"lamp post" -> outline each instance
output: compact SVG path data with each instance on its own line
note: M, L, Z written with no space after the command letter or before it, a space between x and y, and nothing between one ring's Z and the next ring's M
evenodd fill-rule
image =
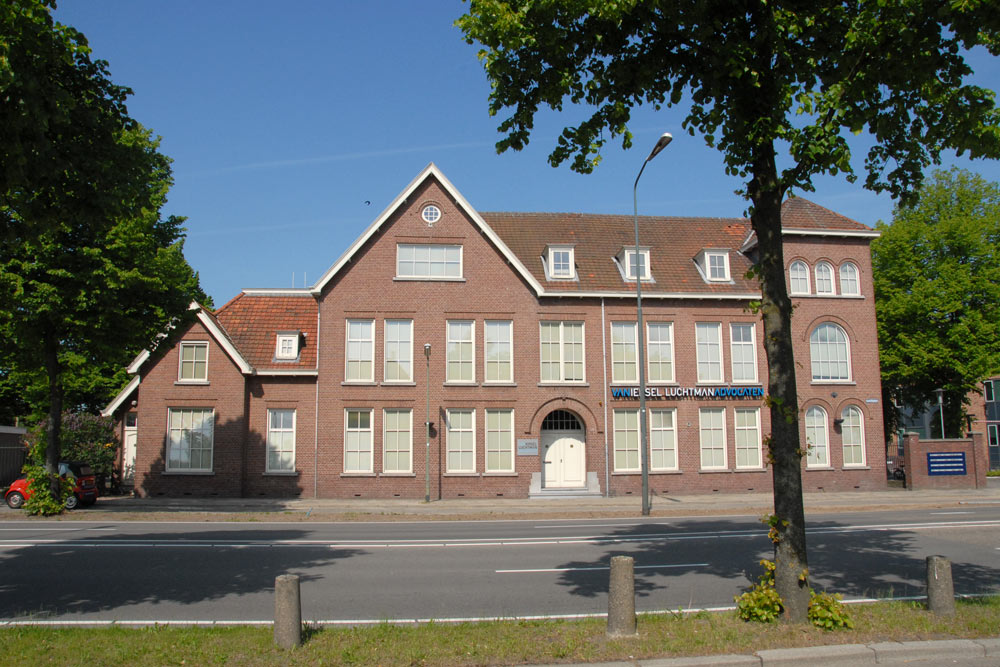
M642 314L642 297L641 282L644 271L641 262L641 254L639 242L639 230L637 212L637 186L646 165L664 149L672 140L671 133L664 133L660 137L641 167L633 186L635 252L635 266L634 273L636 282L637 302L637 336L639 383L639 422L642 489L642 515L647 517L650 513L649 484L648 474L649 464L648 446L646 430L646 387L644 349L644 336ZM632 267L626 267L627 271Z
M939 408L939 412L941 432L941 439L945 438L944 416L943 411L943 395L944 391L942 387L934 390L934 392L937 396L937 401Z
M424 352L426 363L426 412L425 429L426 437L425 460L425 502L430 503L430 429L430 369L429 364L431 352L431 344L425 342L424 347Z

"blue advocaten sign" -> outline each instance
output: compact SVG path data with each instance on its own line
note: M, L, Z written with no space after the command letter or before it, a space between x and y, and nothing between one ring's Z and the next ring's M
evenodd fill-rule
M646 399L717 398L715 399L762 399L765 395L763 388L759 386L694 387L665 387L655 386L646 388ZM611 399L638 399L640 395L638 387L610 387Z

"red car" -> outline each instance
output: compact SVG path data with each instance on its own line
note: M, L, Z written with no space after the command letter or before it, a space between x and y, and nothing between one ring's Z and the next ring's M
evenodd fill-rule
M95 503L98 495L95 475L89 464L73 462L59 462L58 467L60 475L64 477L69 476L75 480L73 491L66 499L65 504L66 508L72 510L81 505L91 505ZM5 499L8 506L13 509L20 509L31 493L28 487L29 481L23 476L13 482L6 492Z

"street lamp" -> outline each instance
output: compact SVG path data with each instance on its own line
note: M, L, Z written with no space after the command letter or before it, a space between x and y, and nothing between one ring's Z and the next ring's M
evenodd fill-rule
M430 417L430 368L429 364L431 352L431 343L424 343L424 353L426 361L426 414L425 427L426 437L425 460L425 502L429 503L430 499L430 428L431 424Z
M642 277L641 254L639 242L639 230L637 212L637 186L646 165L662 151L672 140L671 133L664 133L660 137L641 167L633 186L635 252L635 266L634 273L636 282L637 302L637 334L639 377L639 422L642 489L642 515L646 516L650 515L649 482L648 476L649 462L646 429L646 392L644 349L644 336L642 316L642 298L641 283Z
M937 396L937 401L939 408L939 412L941 432L941 439L945 438L944 418L943 409L943 395L944 391L942 387L934 390L934 392Z

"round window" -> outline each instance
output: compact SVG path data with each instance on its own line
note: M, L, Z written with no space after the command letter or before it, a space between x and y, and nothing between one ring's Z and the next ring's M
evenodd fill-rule
M441 218L441 210L436 205L427 205L422 210L421 215L423 220L429 224L433 224Z

